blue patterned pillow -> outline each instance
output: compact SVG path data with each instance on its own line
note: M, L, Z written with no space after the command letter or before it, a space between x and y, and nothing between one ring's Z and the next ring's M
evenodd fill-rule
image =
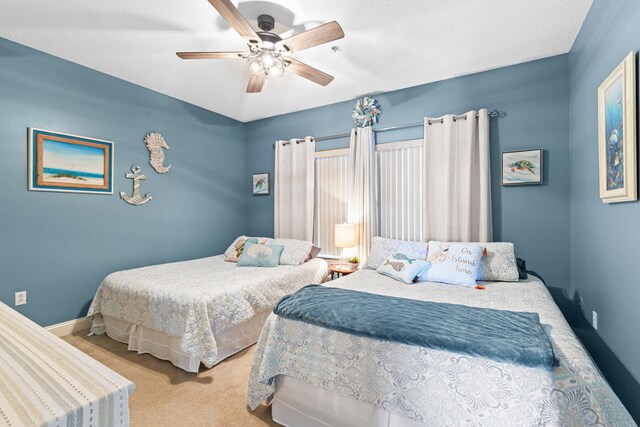
M279 265L280 257L284 248L282 245L268 244L260 244L252 242L247 242L237 264L238 267L276 267Z
M427 256L427 244L423 242L415 242L384 238L377 236L375 236L372 241L371 249L366 262L363 268L368 269L376 269L394 252L399 252L420 259L425 259Z
M271 239L262 237L249 237L244 235L238 237L227 249L224 254L225 256L225 261L232 262L238 262L240 256L245 246L249 242L259 243L261 244L270 243Z
M376 269L379 273L400 281L407 284L413 283L414 279L431 265L427 261L408 256L398 252L394 252Z

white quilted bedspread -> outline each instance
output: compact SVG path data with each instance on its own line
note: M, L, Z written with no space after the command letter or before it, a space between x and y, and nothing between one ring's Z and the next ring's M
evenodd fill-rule
M206 367L213 366L217 358L215 335L248 320L256 314L272 307L282 297L308 284L322 282L327 273L327 263L321 259L313 259L299 266L282 265L274 268L238 267L236 263L224 262L224 255L146 267L112 273L103 280L89 309L88 316L93 316L92 332L96 334L104 333L101 315L106 315L164 333L170 336L182 338L183 351L200 359Z
M510 364L443 351L354 336L270 314L259 340L249 384L248 402L251 409L268 400L274 392L275 376L283 374L301 379L312 385L331 390L430 426L636 426L629 414L604 379L570 328L542 282L532 277L525 281L487 283L485 290L432 283L406 285L370 270L364 270L324 285L346 288L378 294L496 309L538 312L542 323L550 326L553 347L561 363L551 371Z

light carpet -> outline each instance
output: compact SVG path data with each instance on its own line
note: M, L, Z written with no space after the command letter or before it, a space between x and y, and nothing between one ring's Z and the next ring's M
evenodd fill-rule
M278 426L271 418L271 408L263 405L253 412L249 411L246 405L247 385L255 349L254 345L227 359L210 369L202 368L199 374L188 373L176 367L169 362L160 360L147 354L141 355L127 350L127 345L115 341L105 336L86 336L87 331L62 337L69 343L135 383L136 389L130 397L130 425L134 427L143 426L212 426L216 427L253 426Z

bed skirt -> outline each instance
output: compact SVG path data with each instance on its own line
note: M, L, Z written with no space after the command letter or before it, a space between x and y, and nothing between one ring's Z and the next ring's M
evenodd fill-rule
M274 421L285 426L326 427L357 427L361 426L378 427L425 427L422 423L391 413L383 409L340 394L334 391L313 386L299 379L289 376L279 375L275 378L277 391L272 403L272 416ZM349 417L340 417L335 414L349 414ZM331 407L331 411L326 410Z
M180 337L173 337L161 332L105 315L103 317L106 334L114 340L127 344L129 351L136 351L140 354L148 353L160 359L169 361L176 366L188 372L198 373L201 361L197 358L181 350L182 346L182 341ZM272 310L268 309L257 314L250 319L215 336L218 354L215 364L256 343L265 322Z

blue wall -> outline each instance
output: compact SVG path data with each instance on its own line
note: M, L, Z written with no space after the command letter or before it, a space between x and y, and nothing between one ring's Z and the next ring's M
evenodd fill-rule
M494 239L515 242L517 255L526 258L529 268L539 271L547 280L551 286L568 289L569 285L569 135L569 98L568 57L564 55L434 83L376 95L383 110L378 128L421 121L425 115L436 116L482 108L498 109L507 113L507 117L491 119L492 190L494 223ZM246 155L246 178L257 172L274 172L274 151L272 144L275 140L295 137L332 135L346 132L353 127L351 112L354 102L350 101L247 123L245 127ZM500 155L501 151L542 147L545 151L545 182L543 186L500 187ZM247 188L247 234L252 235L273 235L273 197L252 197ZM422 137L422 127L407 130L378 134L378 143ZM345 140L318 143L318 149L349 145Z
M570 53L571 117L571 265L572 292L584 299L583 313L591 321L591 310L598 311L599 336L614 352L636 381L640 381L640 340L637 330L640 323L640 281L637 268L640 251L640 204L636 202L621 203L609 205L603 204L599 196L597 121L598 117L597 94L598 87L631 50L636 51L640 48L640 3L632 0L607 1L595 0L579 35Z
M233 238L244 231L244 124L197 107L6 40L0 39L0 216L0 300L13 307L14 291L28 290L28 304L17 309L43 326L82 316L103 277L112 271L157 263L207 256L221 252ZM115 195L71 194L27 191L27 130L29 126L115 141ZM173 167L167 175L156 174L149 165L143 138L150 130L162 133L170 146L165 162ZM140 208L127 205L117 195L119 191L132 192L132 182L123 176L133 164L141 166L149 179L142 183L142 192L152 192L153 200Z

